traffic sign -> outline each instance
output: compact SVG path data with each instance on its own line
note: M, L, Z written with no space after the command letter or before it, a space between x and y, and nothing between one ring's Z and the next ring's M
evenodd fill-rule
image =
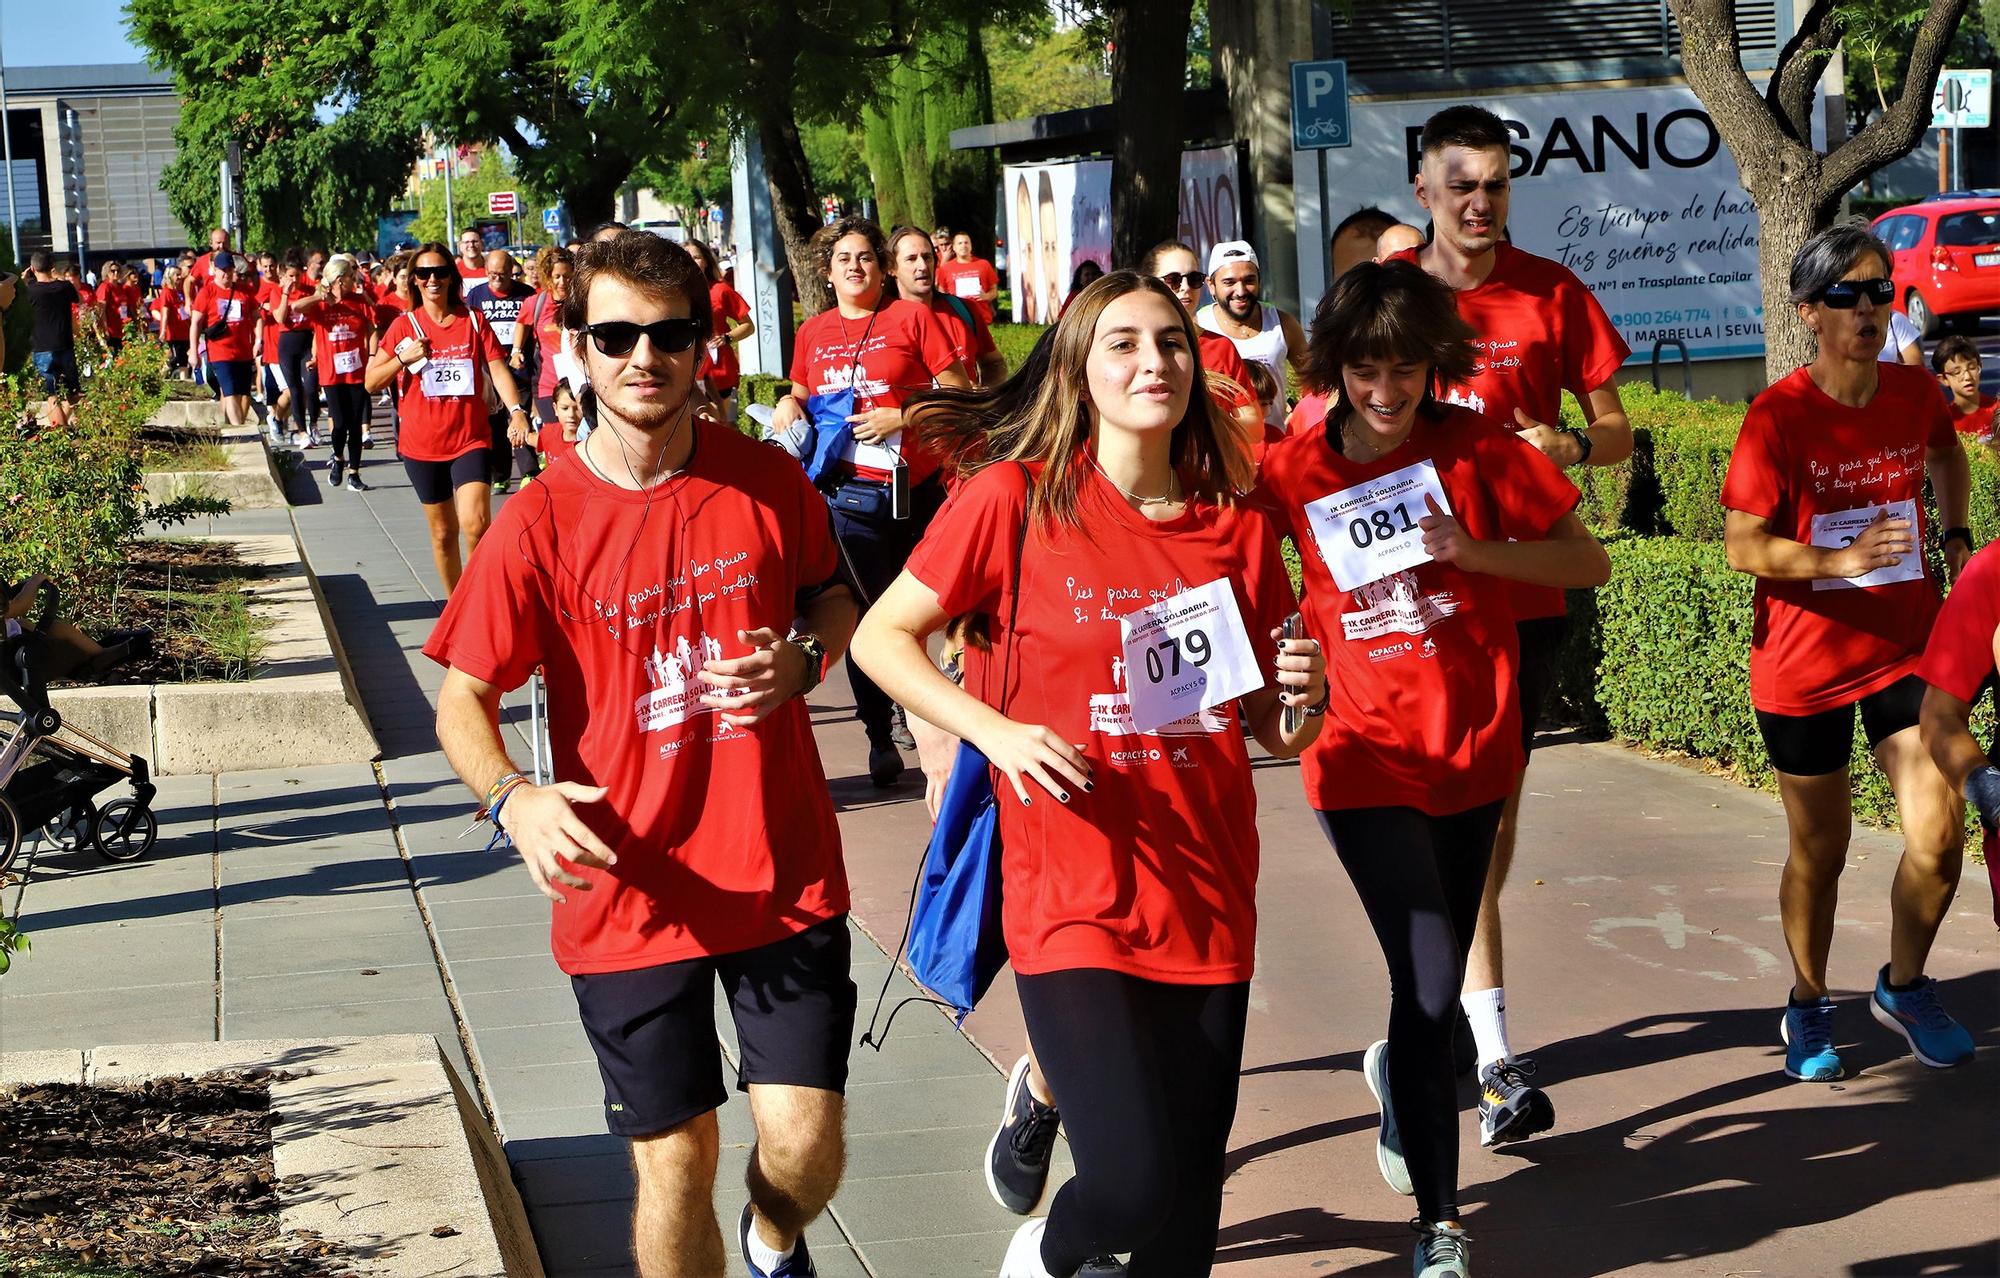
M1296 151L1351 146L1346 63L1338 59L1308 62L1292 62L1291 69L1293 146Z
M494 191L488 193L488 208L490 216L512 216L519 211L517 193L513 191Z
M560 208L552 208L543 209L542 216L542 223L544 230L553 233L559 232L562 225L562 216Z
M1940 129L1985 128L1990 126L1993 72L1989 69L1973 70L1947 70L1943 71L1933 95L1933 116L1931 127Z

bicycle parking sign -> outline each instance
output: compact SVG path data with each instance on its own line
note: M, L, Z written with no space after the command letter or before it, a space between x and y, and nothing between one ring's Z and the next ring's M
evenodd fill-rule
M1295 151L1344 147L1351 145L1346 66L1343 59L1291 63L1292 117Z

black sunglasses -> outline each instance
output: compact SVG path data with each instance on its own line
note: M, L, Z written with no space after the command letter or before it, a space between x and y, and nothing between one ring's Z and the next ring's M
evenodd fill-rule
M451 266L423 266L411 268L410 274L413 279L418 280L448 278L456 273L456 268Z
M583 332L589 335L600 352L614 358L627 356L633 351L642 333L646 336L655 350L670 354L677 354L688 350L702 334L702 325L690 318L670 318L643 325L628 321L609 321L585 326Z
M1896 287L1893 280L1884 277L1852 281L1844 281L1828 286L1820 295L1819 302L1833 309L1853 309L1864 295L1877 307L1893 302Z
M1171 290L1178 291L1184 288L1199 288L1206 277L1197 272L1169 272L1157 276Z

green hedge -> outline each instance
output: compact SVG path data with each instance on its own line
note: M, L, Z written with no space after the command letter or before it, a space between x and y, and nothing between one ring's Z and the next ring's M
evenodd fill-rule
M762 438L762 429L746 411L752 404L775 405L778 399L789 391L790 381L788 377L771 374L754 373L744 375L739 383L738 394L739 414L737 424L739 430L754 438Z

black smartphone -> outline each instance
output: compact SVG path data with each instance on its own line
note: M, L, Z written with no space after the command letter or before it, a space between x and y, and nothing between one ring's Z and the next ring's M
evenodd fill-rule
M1283 730L1288 734L1296 733L1302 725L1304 716L1304 707L1285 703L1282 708L1282 720ZM1282 639L1289 640L1303 637L1303 627L1301 614L1294 612L1284 620L1282 630Z
M891 478L890 506L892 519L906 520L912 517L909 469L906 461L898 456L892 469Z

